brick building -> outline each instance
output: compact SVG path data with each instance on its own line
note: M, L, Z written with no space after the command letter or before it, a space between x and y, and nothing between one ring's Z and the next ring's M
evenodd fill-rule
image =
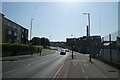
M0 14L0 24L1 26L0 27L2 27L2 43L14 43L23 44L27 44L28 42L28 29L27 29L13 21L5 17L4 14Z

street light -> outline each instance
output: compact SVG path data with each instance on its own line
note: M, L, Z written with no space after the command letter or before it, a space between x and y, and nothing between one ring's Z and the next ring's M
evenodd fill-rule
M88 15L88 25L87 29L88 27L87 38L89 42L89 49L90 51L90 46L91 48L90 43L90 39L91 41L90 36L90 13L84 13L82 14ZM91 59L91 52L89 55L89 61L92 62Z
M32 21L35 19L31 19L31 23L30 32L30 39L31 41L32 31Z
M90 13L84 13L82 14L88 15L88 36L90 36Z
M32 33L32 21L35 19L31 19L31 23L30 32L30 39L31 41L29 45L30 49L30 53L32 57L33 54L32 43L31 37Z

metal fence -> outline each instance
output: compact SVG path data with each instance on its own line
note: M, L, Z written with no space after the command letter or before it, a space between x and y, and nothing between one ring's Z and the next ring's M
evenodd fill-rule
M120 65L120 36L118 36L119 31L116 32L111 34L105 35L107 36L102 37L101 49L99 55L98 53L98 58L105 61L115 64Z

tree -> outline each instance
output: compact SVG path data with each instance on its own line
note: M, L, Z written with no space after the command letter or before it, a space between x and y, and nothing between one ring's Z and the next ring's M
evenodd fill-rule
M41 40L41 45L44 47L50 46L50 42L48 38L42 37Z
M41 39L38 37L33 37L32 40L32 44L35 45L40 45Z

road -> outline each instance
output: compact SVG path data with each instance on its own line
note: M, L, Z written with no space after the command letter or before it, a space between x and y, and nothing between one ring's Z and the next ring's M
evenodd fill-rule
M25 59L21 59L13 61L3 61L2 66L2 77L5 78L51 78L55 72L59 69L62 64L64 64L64 63L70 55L68 52L66 55L59 55L59 51L56 51L56 52L49 55L41 56L39 56L31 58Z
M82 54L75 52L74 53L74 57L73 61L70 57L69 59L65 64L57 75L58 76L55 76L53 77L58 79L61 78L80 78L86 80L92 79L96 79L97 77L97 79L101 78L99 79L109 80L111 78L115 78L110 80L118 80L117 78L119 77L120 78L119 74L120 75L119 71L120 73L120 70L104 63L98 60L94 59L92 59L92 62L94 63L89 62L89 55L87 54Z

